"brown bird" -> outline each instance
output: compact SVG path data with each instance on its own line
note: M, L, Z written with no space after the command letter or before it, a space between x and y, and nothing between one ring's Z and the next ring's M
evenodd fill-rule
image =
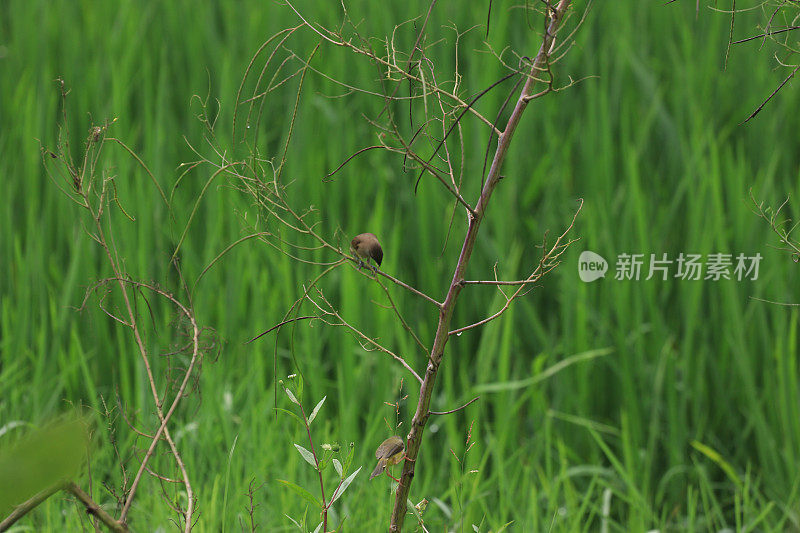
M371 233L363 233L356 236L351 242L351 250L354 251L359 258L367 259L367 263L370 258L373 259L380 267L383 256L383 252L376 236Z
M377 449L375 454L378 462L370 477L370 480L378 476L385 471L388 465L397 465L404 457L404 443L402 438L398 436L392 436L385 440ZM399 480L393 477L387 471L387 475L399 483Z

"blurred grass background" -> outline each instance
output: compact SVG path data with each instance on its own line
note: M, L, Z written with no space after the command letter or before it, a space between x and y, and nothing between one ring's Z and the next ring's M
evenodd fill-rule
M424 517L431 530L496 530L609 531L792 531L800 529L800 409L797 378L797 310L753 301L750 296L796 302L799 288L791 259L773 248L775 237L748 205L748 190L770 205L798 195L800 95L790 83L754 121L740 124L786 75L756 43L734 48L726 70L722 68L731 19L692 2L598 3L557 71L561 79L596 76L566 91L534 102L523 117L469 270L471 278L489 277L496 261L501 277L518 280L537 259L542 235L562 231L581 197L586 201L575 230L583 239L568 252L561 267L498 321L449 341L432 409L448 410L474 397L482 384L495 386L459 414L431 419L418 463L411 500L431 500ZM154 427L143 370L128 332L116 326L95 304L77 313L86 288L109 272L101 251L85 234L85 219L43 172L38 143L54 146L61 109L54 78L66 80L73 146L79 147L93 121L117 118L111 133L133 147L167 191L176 183L182 162L197 160L186 141L205 153L199 99L221 107L216 136L229 141L235 94L251 55L269 35L298 21L288 9L269 2L3 1L0 5L0 312L0 446L76 405L96 417L89 473L77 481L100 501L113 506L101 483L118 487L121 479L101 403L120 395L129 411ZM276 481L288 479L316 492L314 474L291 445L306 438L294 421L273 414L273 335L248 346L243 342L278 322L319 267L296 265L261 243L238 246L204 276L193 301L201 324L215 329L221 341L218 358L206 360L198 391L172 424L199 498L198 532L238 528L246 513L248 483L255 485L256 521L266 531L291 530L307 504ZM374 151L354 161L330 184L319 179L355 150L375 141L361 114L375 113L381 102L363 97L325 98L342 91L312 76L303 97L285 174L295 206L315 205L325 234L375 232L385 247L384 269L440 299L449 282L464 231L460 213L445 247L451 205L430 180L413 196L415 172L403 173L400 161ZM356 465L372 468L374 448L389 434L395 411L385 405L409 394L399 413L407 424L417 396L400 369L340 330L302 324L278 337L279 378L295 371L293 356L306 376L305 409L328 397L314 427L317 442L354 443ZM175 192L172 220L146 174L120 150L109 150L104 163L116 177L119 199L135 223L114 212L114 239L131 276L179 290L168 261L209 172L206 166L185 178ZM576 259L584 248L599 253L612 263L619 253L762 253L759 280L704 282L669 280L580 282ZM248 200L219 181L203 200L181 252L182 267L190 283L225 246L246 234ZM368 302L383 296L358 273L344 268L323 287L351 321L406 354L421 372L424 362L390 314ZM369 483L363 471L334 510L352 531L385 530L393 501L386 479ZM421 2L363 3L349 7L364 33L382 34L428 7ZM533 56L538 40L513 8L494 5L489 42ZM289 85L269 99L259 133L264 155L280 155L295 94ZM469 93L483 89L503 74L493 57L478 52L481 29L465 42L459 61ZM50 499L21 523L39 530L78 530L86 516L61 496ZM148 478L130 517L137 532L171 527L157 481ZM470 287L463 292L453 324L464 325L482 317L503 302L491 288ZM485 10L444 3L433 11L432 34L453 38L442 26L452 21L462 30L485 21ZM346 79L374 81L375 69L338 50L323 49L318 64ZM432 339L437 314L413 296L393 289L393 297L426 343ZM486 134L474 124L468 131L467 200L476 197ZM129 471L137 466L129 451L137 438L117 413L109 424ZM573 355L600 349L602 353L528 386L516 385ZM151 348L164 350L171 314L154 301ZM340 7L298 3L322 23L336 24ZM739 18L734 38L753 35L759 18ZM505 95L498 92L486 96L480 108L491 116ZM317 44L308 31L294 41L299 53ZM472 423L473 449L463 458L466 434ZM439 61L453 61L444 45Z

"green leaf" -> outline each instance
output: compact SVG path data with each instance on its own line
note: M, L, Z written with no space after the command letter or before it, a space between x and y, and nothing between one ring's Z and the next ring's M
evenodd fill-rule
M410 499L407 499L407 509L411 511L417 519L418 521L422 521L422 516L420 512Z
M316 417L318 413L325 401L326 400L326 396L324 396L318 403L313 410L310 415L308 419L308 424L310 425Z
M309 502L320 508L322 507L320 502L307 490L291 482L280 479L276 480L289 488Z
M344 480L339 488L336 493L331 500L329 505L332 505L345 491L363 467L359 467L359 468Z
M295 519L288 515L284 514L284 516L288 518L300 531L303 531L303 529L299 522L298 523Z
M556 363L547 369L536 375L522 380L489 383L477 385L474 390L477 392L498 392L511 390L515 390L528 387L549 378L573 364L603 356L613 353L614 349L609 347L585 351L573 355Z
M343 475L343 471L342 466L339 460L335 458L332 461L335 469L340 477Z
M296 414L288 410L281 408L276 407L275 410L278 411L282 412L294 418L300 425L305 426L305 424L302 418L301 418Z
M345 471L349 471L354 459L354 451L355 447L353 442L350 442L349 446L349 450L347 455L344 460L343 469Z
M733 483L740 487L742 486L742 481L733 468L730 463L725 460L721 454L709 446L702 443L696 440L694 440L689 444L697 450L718 465Z
M287 388L284 388L285 392L291 401L297 405L301 405L297 399L293 393Z
M312 466L317 470L317 464L313 453L308 450L302 446L295 443L294 445L303 458Z
M86 420L77 418L53 423L31 432L12 446L0 450L0 517L4 517L17 505L38 493L77 476L86 458L89 439Z
M294 387L298 398L302 398L303 396L304 382L301 374L296 374L293 379Z

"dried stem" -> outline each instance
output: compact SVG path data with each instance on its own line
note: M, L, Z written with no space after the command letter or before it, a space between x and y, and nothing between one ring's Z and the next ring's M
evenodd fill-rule
M557 31L572 0L560 0L556 6L548 9L549 22L538 53L534 61L515 107L510 116L504 130L498 137L498 145L473 216L470 217L468 229L447 295L440 311L439 321L424 379L420 392L418 404L411 423L411 428L407 438L406 455L410 460L405 462L396 493L390 528L392 532L401 532L407 508L407 501L425 426L430 415L429 407L436 379L446 343L450 336L450 324L457 299L463 287L464 274L476 242L479 228L492 194L501 177L500 172L514 133L523 113L529 102L527 97L534 94L535 75L547 66Z
M105 136L113 121L91 128L81 159L77 165L69 154L69 137L65 116L62 131L56 153L42 148L42 154L48 174L57 183L48 164L51 159L57 160L55 171L68 186L59 186L77 204L86 210L90 217L94 229L88 235L102 247L113 275L97 283L87 291L86 297L102 288L100 307L111 318L131 330L150 386L154 410L159 420L158 429L153 433L149 447L130 486L122 488L126 496L119 518L115 520L106 516L104 511L92 503L89 497L73 483L64 487L83 502L89 511L110 527L127 528L127 518L144 472L149 471L148 464L159 441L165 440L181 476L181 483L186 492L187 504L180 512L184 531L190 531L194 512L195 499L188 472L168 428L168 424L181 401L187 395L189 383L201 359L200 338L201 330L195 320L193 311L170 294L154 285L132 280L124 270L124 263L115 246L107 211L108 207L117 206L128 219L134 220L123 208L117 195L115 177L98 167L106 142L112 142L121 147L147 172L164 202L169 206L166 195L142 160L120 140ZM139 322L136 302L130 291L140 292L144 288L170 302L188 323L191 340L182 350L190 354L190 360L172 400L165 411L166 398L159 393L150 358ZM111 285L116 285L122 298L123 308L120 312L107 308L105 304ZM62 100L65 101L67 93L63 81L59 80ZM167 477L156 474L163 479Z
M85 506L87 513L94 515L105 525L114 532L120 533L128 531L127 525L121 520L117 521L97 504L92 500L90 496L81 489L74 483L70 481L64 489L72 494Z
M28 500L16 507L13 512L0 523L0 532L6 531L21 518L55 493L62 490L70 493L75 496L78 500L86 509L86 513L94 516L107 527L112 531L119 533L124 533L128 531L128 527L124 522L116 520L99 505L85 492L73 482L68 482L58 485L56 485L37 494Z

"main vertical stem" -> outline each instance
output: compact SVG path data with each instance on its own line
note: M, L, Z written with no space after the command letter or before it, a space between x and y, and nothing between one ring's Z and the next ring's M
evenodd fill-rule
M503 132L498 139L498 145L487 177L474 213L470 218L467 232L447 295L440 309L438 325L423 382L421 386L417 408L411 423L406 445L406 459L397 489L395 503L392 513L390 530L397 533L401 532L407 509L406 505L425 426L430 415L429 407L444 349L449 337L450 324L457 299L463 287L464 274L475 245L479 228L493 191L500 179L500 171L514 133L535 86L535 77L547 64L557 31L572 0L560 0L554 8L550 8L550 20L541 45L514 109Z

